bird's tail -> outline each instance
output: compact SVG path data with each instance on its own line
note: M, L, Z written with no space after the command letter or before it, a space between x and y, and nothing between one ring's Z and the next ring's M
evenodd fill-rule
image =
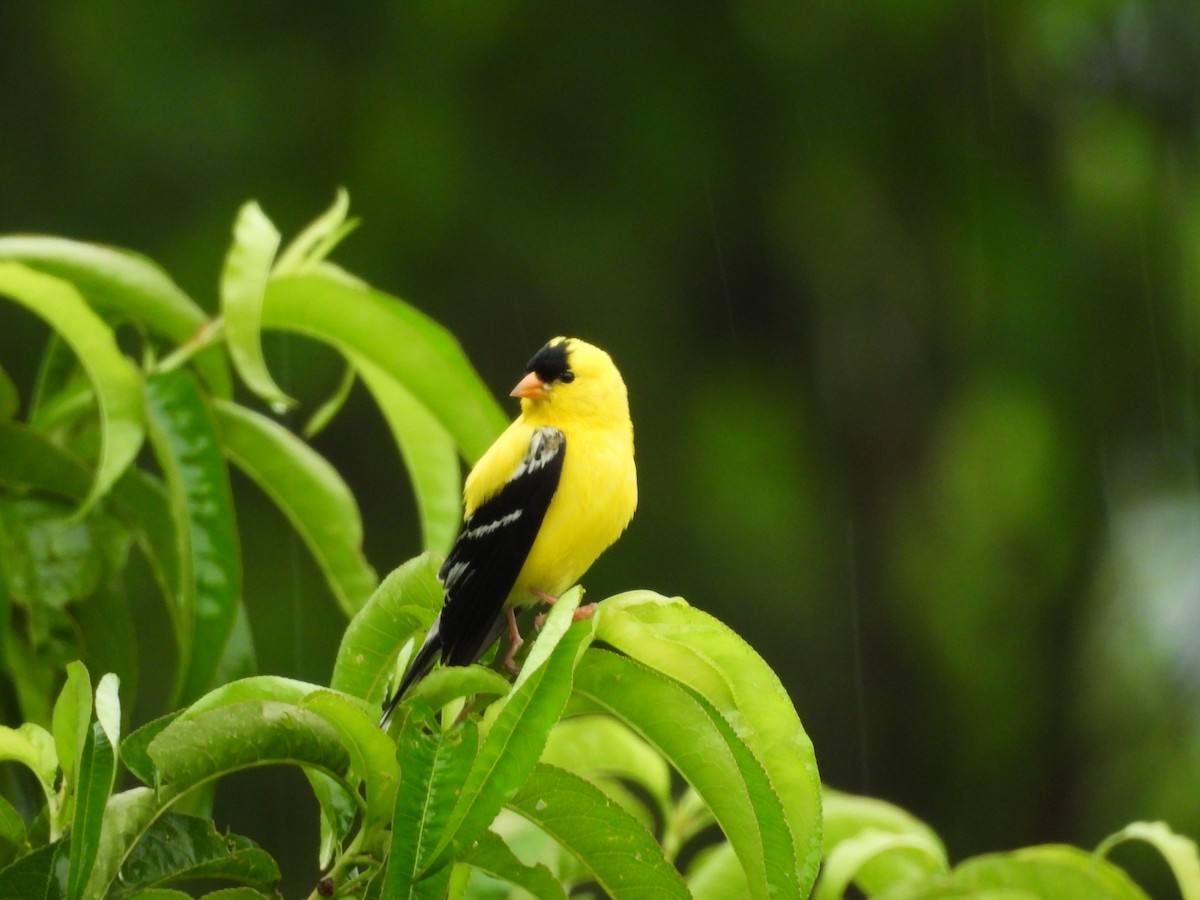
M435 623L414 658L408 670L393 694L385 701L383 713L379 723L380 728L386 729L394 709L409 689L432 668L442 650L443 646L438 623Z

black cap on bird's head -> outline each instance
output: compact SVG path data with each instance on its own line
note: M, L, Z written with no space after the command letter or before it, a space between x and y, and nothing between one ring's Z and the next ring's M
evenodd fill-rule
M557 427L569 419L628 421L628 405L625 384L606 351L577 338L556 337L550 341L533 355L526 366L526 375L511 392L511 396L521 398L523 414L541 416L539 420Z
M526 375L511 392L510 396L533 400L545 398L554 384L568 384L574 381L576 376L570 367L569 358L571 341L566 338L556 338L545 345L531 357L526 366Z

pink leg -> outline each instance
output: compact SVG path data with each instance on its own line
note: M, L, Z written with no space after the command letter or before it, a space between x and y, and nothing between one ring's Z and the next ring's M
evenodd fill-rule
M517 674L521 668L514 662L514 656L524 642L518 630L514 613L512 607L507 607L505 612L508 623L510 642L509 648L502 660L504 666L511 674Z

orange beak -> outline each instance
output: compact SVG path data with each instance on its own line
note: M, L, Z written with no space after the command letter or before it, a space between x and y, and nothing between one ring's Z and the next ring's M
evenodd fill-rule
M512 397L534 400L543 399L547 394L547 384L534 372L530 372L518 383L510 393Z

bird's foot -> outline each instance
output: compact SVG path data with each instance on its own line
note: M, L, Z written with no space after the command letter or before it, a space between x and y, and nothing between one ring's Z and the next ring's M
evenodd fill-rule
M558 600L558 598L538 589L531 589L530 592L534 597L544 602L548 605L552 606L556 604Z
M577 607L572 616L573 621L582 621L591 618L594 614L598 605L594 602ZM540 632L546 620L547 613L542 613L535 617L533 624L535 629Z
M523 645L524 641L519 633L513 608L506 608L505 613L507 618L510 641L508 649L502 660L502 664L510 673L515 675L520 671L520 667L514 660L515 655Z

